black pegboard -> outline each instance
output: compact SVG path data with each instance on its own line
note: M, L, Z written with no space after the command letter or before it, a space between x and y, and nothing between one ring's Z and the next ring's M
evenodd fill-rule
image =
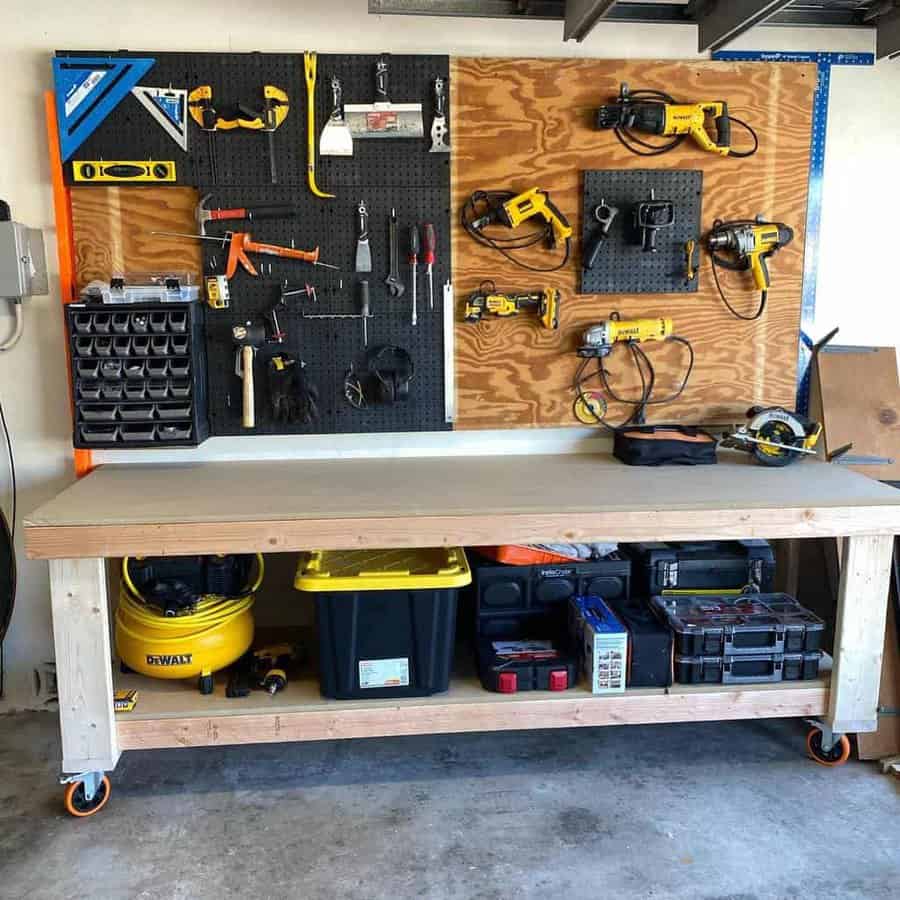
M626 170L594 170L584 172L582 248L587 248L599 226L593 214L594 208L603 201L619 210L593 268L582 270L580 293L684 293L697 291L698 279L689 282L685 276L685 243L689 240L699 241L702 205L703 172L698 170L658 169L630 169ZM650 198L652 188L657 200L673 201L675 208L675 221L672 226L658 232L656 253L642 251L640 231L634 226L634 212L638 204Z
M210 208L271 203L294 203L299 214L293 219L208 224L207 234L215 235L239 226L251 231L254 240L306 249L319 246L321 260L342 267L337 272L275 257L252 256L261 277L239 271L230 283L230 309L210 312L206 320L210 422L212 435L308 433L396 432L450 429L444 409L442 284L450 278L450 154L429 152L434 77L450 77L448 56L389 56L391 101L423 103L424 139L355 140L353 157L316 157L318 188L337 194L336 199L316 199L307 188L306 91L303 54L126 53L112 55L152 56L157 62L142 80L142 84L191 88L210 83L215 102L254 102L266 82L286 89L292 109L274 136L278 184L270 184L267 136L241 131L214 134L218 181L212 184L207 135L190 122L188 155L183 154L133 97L127 97L77 153L77 158L172 158L178 161L178 183L211 193ZM408 402L356 411L343 398L343 375L351 364L361 368L365 361L360 320L304 320L300 311L358 313L355 261L357 205L362 198L368 206L373 269L369 276L373 318L369 322L369 347L390 343L406 348L414 360L415 372ZM241 380L236 376L231 326L259 318L276 300L283 280L316 286L318 304L298 299L278 315L286 343L267 346L256 355L257 428L241 428ZM307 363L307 376L319 388L321 417L317 424L291 427L271 421L265 389L265 361L281 350L297 354ZM341 79L345 104L373 101L376 55L321 54L318 58L316 141L331 109L331 75ZM407 261L409 227L415 223L433 222L438 239L434 276L435 309L428 309L424 264L419 265L418 325L412 328L410 270ZM396 207L400 229L400 269L407 291L401 299L390 298L384 280L388 273L388 217ZM205 241L204 269L207 274L223 274L228 250ZM69 55L109 55L98 51L71 51Z

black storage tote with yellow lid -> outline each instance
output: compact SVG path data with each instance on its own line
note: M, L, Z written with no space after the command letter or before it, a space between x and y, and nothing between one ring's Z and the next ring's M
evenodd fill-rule
M294 588L315 600L320 656L319 664L320 686L323 696L338 699L357 699L425 696L448 690L454 651L458 589L470 583L471 574L462 548L317 551L300 556Z

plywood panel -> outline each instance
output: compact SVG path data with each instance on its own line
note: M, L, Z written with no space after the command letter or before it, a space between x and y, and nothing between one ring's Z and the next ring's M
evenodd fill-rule
M193 273L198 280L202 272L200 242L156 236L151 233L158 230L197 233L194 211L198 196L196 189L176 187L142 187L130 185L123 187L84 186L71 188L71 201L76 260L76 283L79 290L92 279L108 280L111 273L185 271Z
M858 751L860 759L879 759L900 753L900 648L898 644L897 616L893 606L889 606L887 618L879 699L878 731L858 734Z
M526 272L472 241L456 222L454 234L454 267L457 304L484 279L494 279L499 289L525 289L551 284L562 291L561 330L547 333L527 317L467 325L457 316L458 428L573 425L571 384L578 362L574 352L584 327L618 309L623 317L670 315L678 332L693 343L697 358L690 386L678 402L652 410L649 421L725 422L742 420L749 404L760 402L792 405L794 396L813 91L816 79L816 66L642 61L459 58L452 72L453 200L456 214L473 190L545 188L580 235L582 170L629 167L702 169L704 173L703 230L717 218L746 218L759 214L791 224L796 239L771 262L773 285L765 317L754 323L736 321L724 308L715 291L707 257L703 260L698 294L575 296L581 261L577 239L569 266L551 275ZM733 114L752 123L759 133L760 151L747 160L716 157L687 142L666 156L642 158L626 152L611 133L593 130L593 111L617 91L621 80L633 88L657 88L685 100L727 98ZM659 373L660 393L668 392L678 378L683 359L677 344L649 348ZM758 294L744 288L743 276L730 273L722 280L736 307L753 312ZM621 358L614 360L614 387L631 396L638 384ZM610 418L618 422L625 408L612 404ZM545 265L548 258L536 252L531 262ZM746 137L734 126L735 145Z
M471 458L467 468L479 477L460 477L459 461L453 458L238 462L101 467L25 518L26 550L30 557L63 557L243 552L263 549L270 553L317 548L471 545L536 541L651 540L805 537L900 532L900 492L837 466L810 460L783 470L756 465L747 455L725 451L719 465L679 470L624 467L610 456L593 454L517 457L513 466L503 457Z
M850 455L880 457L894 460L891 464L851 466L855 470L880 480L900 480L900 383L898 379L897 354L894 347L844 349L830 349L826 347L817 354L813 381L816 388L815 395L824 426L825 451L830 453L849 443L853 444Z
M822 715L827 709L829 686L827 677L810 681L768 685L704 686L675 685L668 689L630 689L620 695L594 696L582 686L563 692L528 692L510 695L486 692L465 663L462 674L455 676L448 692L424 698L396 698L388 700L328 700L320 696L318 680L309 676L293 679L284 691L262 702L258 694L242 700L227 700L222 684L207 698L183 683L148 679L133 675L118 675L116 687L139 689L138 705L132 713L117 715L116 722L121 749L144 749L386 736L633 724Z

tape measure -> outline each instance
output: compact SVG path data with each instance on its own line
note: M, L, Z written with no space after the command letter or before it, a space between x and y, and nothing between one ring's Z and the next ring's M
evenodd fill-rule
M176 169L174 161L142 161L126 160L104 161L79 160L72 163L73 171L73 179L77 182L106 183L129 183L142 182L149 183L176 182Z
M207 276L205 280L208 302L209 306L214 309L224 309L229 307L230 294L227 277L223 275L215 275L213 276Z

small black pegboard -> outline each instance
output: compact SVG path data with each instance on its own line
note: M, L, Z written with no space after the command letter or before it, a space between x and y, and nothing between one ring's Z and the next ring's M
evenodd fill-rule
M703 173L698 170L625 169L584 171L582 248L584 254L599 226L594 216L594 210L602 201L619 210L593 268L582 270L580 293L652 293L697 292L698 279L689 282L685 276L685 243L692 239L699 242L701 218ZM650 199L652 189L657 200L673 202L675 210L675 220L673 226L659 231L657 237L657 253L643 252L640 231L635 227L635 209L640 202Z
M260 277L239 271L230 283L230 308L207 315L207 347L211 435L432 431L449 429L444 408L442 285L450 278L450 154L429 152L435 77L449 78L449 56L389 55L389 95L393 102L422 102L424 133L423 139L355 140L353 157L316 157L317 187L337 195L335 199L315 198L307 188L307 124L303 54L127 53L112 56L151 56L157 61L141 82L153 86L193 87L209 83L215 103L254 102L267 82L286 89L292 108L274 137L278 184L269 182L269 142L266 135L238 130L213 135L218 180L212 184L208 136L190 121L188 153L184 155L132 96L124 99L75 155L82 159L176 159L178 184L197 187L211 208L282 203L294 203L298 215L294 219L209 223L206 233L219 236L228 228L250 230L254 240L304 249L320 246L320 260L340 266L339 272L279 258L253 255ZM358 279L368 277L371 291L370 348L389 343L404 347L413 359L415 371L409 401L357 411L343 398L343 375L349 367L365 365L361 320L309 320L301 312L358 313ZM315 285L318 304L299 298L278 315L286 343L265 346L256 357L256 429L241 428L241 380L236 376L231 327L260 317L277 299L282 281ZM288 427L271 419L265 383L266 361L280 350L296 354L306 362L308 379L320 390L320 422ZM373 102L376 55L320 54L317 61L315 148L332 103L331 75L341 79L344 104ZM435 306L429 310L424 265L419 263L418 325L412 327L410 270L407 260L410 225L427 222L435 224L437 247L433 276ZM384 281L388 273L388 217L395 207L400 228L400 272L407 290L401 299L391 299ZM362 198L368 206L373 270L367 277L354 274L357 205ZM204 273L223 274L228 252L212 242L204 242ZM111 55L95 51L69 51L65 55Z

